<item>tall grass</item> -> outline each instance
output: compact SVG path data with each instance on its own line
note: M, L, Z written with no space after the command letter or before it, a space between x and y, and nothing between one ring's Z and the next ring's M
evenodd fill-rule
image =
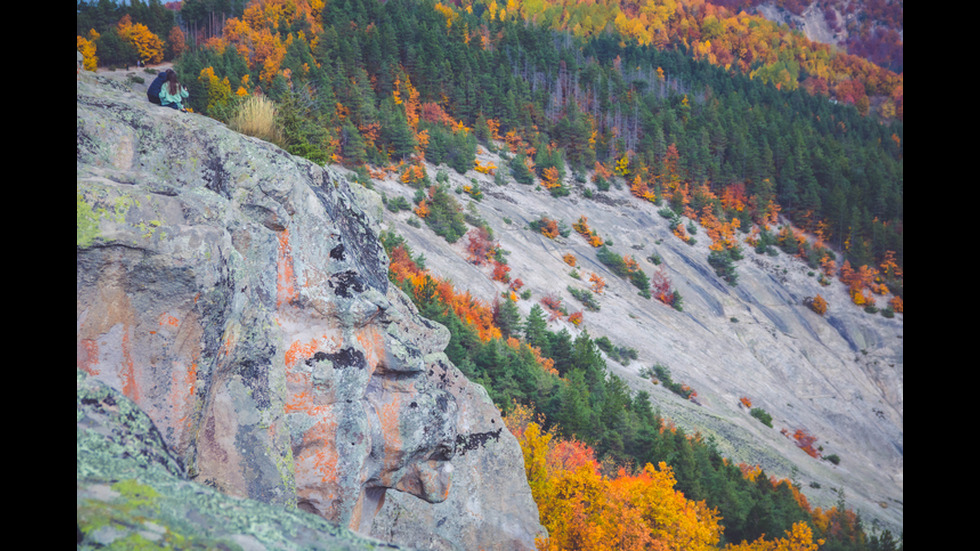
M276 123L276 108L275 103L264 96L251 95L243 101L234 117L229 122L229 127L241 133L280 145L282 141L282 135Z

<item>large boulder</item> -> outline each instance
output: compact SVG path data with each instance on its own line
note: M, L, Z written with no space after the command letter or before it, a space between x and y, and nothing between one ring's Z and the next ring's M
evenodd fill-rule
M454 548L494 547L493 535L499 535L509 548L530 548L541 530L524 476L520 450L482 389L467 381L442 353L450 337L444 328L425 319L387 278L387 259L363 200L340 172L299 159L266 142L241 135L208 118L156 107L125 86L81 71L77 80L77 368L122 394L148 415L188 478L230 495L308 512L368 535L390 489L413 496L396 505L417 515L411 544L432 540ZM386 512L377 530L391 539L409 536ZM430 505L446 501L460 513L452 523ZM501 500L501 488L514 493ZM452 479L465 481L454 491Z

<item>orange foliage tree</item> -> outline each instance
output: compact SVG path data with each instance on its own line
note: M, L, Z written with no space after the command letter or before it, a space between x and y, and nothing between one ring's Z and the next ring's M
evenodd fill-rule
M573 228L591 245L594 247L601 247L604 241L596 232L589 227L587 217L581 216L573 225Z
M606 281L600 276L594 273L590 274L590 281L592 284L592 291L598 294L602 294L606 285Z
M803 429L797 429L793 435L793 437L796 441L798 447L812 457L819 458L821 454L818 450L812 447L818 438L807 431Z
M247 62L250 70L259 71L259 80L268 86L281 71L281 65L286 56L287 48L295 39L306 41L306 36L317 37L322 32L323 26L318 15L324 6L321 1L291 0L265 0L261 2L251 2L245 9L241 18L230 18L226 20L221 40L208 43L210 47L220 49L227 45L233 47ZM282 24L308 29L295 33L284 33L285 28Z
M484 227L479 227L469 231L469 240L467 245L468 259L471 262L479 266L493 259L496 251L496 245L490 238L489 232Z
M630 182L630 188L631 194L638 198L652 202L656 202L656 197L653 191L651 191L648 183L644 180L640 174L636 174Z
M557 220L542 216L537 222L537 227L541 234L551 239L557 238L560 233Z
M820 295L818 294L814 297L808 297L804 300L804 304L812 310L817 313L821 315L825 314L827 310L827 301Z
M507 264L499 262L500 261L493 260L494 270L493 268L492 279L504 283L510 283L510 277L509 273L511 269Z
M475 330L482 341L502 338L501 330L494 324L492 307L473 297L469 292L457 293L450 282L434 278L417 266L403 246L399 245L392 249L390 255L389 277L398 284L407 284L418 303L430 303L437 301L453 311L460 319Z
M541 299L540 302L546 309L549 312L551 321L564 317L566 314L564 307L563 307L561 298L554 294L549 294Z
M178 26L174 26L171 30L168 36L168 42L171 54L174 58L178 57L189 50L184 33Z
M673 306L675 298L674 292L671 288L671 283L661 267L655 272L651 279L651 285L654 297L658 300L667 305Z
M846 259L839 272L839 278L847 287L853 303L860 306L873 305L875 301L869 290L874 284L878 274L876 269L863 265L855 271Z

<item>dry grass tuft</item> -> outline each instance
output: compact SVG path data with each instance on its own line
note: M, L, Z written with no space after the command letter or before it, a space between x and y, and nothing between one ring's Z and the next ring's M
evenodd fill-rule
M280 143L282 136L276 124L276 107L274 102L263 96L249 96L242 104L236 114L229 122L229 127L241 133L274 143Z

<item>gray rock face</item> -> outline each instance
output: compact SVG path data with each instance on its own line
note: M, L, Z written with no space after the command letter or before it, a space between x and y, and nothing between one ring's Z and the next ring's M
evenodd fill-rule
M413 512L413 544L425 539L460 548L491 534L504 534L508 548L533 548L533 536L541 531L523 472L520 451L489 399L444 358L449 331L420 317L409 301L387 281L387 259L369 218L343 175L291 156L266 142L242 136L207 118L152 106L138 95L82 71L77 81L77 369L123 394L149 416L189 478L230 495L312 513L366 535L391 489L413 496L396 504ZM473 503L473 516L447 522L429 503ZM377 530L395 540L407 533L403 520L379 518ZM480 435L495 431L491 444L457 449L457 442L486 441Z
M363 550L396 548L391 544L360 536L314 515L252 500L238 499L186 479L182 463L174 456L150 418L134 403L119 392L77 369L77 503L76 507L77 533L76 549L131 548L214 549L256 549Z

